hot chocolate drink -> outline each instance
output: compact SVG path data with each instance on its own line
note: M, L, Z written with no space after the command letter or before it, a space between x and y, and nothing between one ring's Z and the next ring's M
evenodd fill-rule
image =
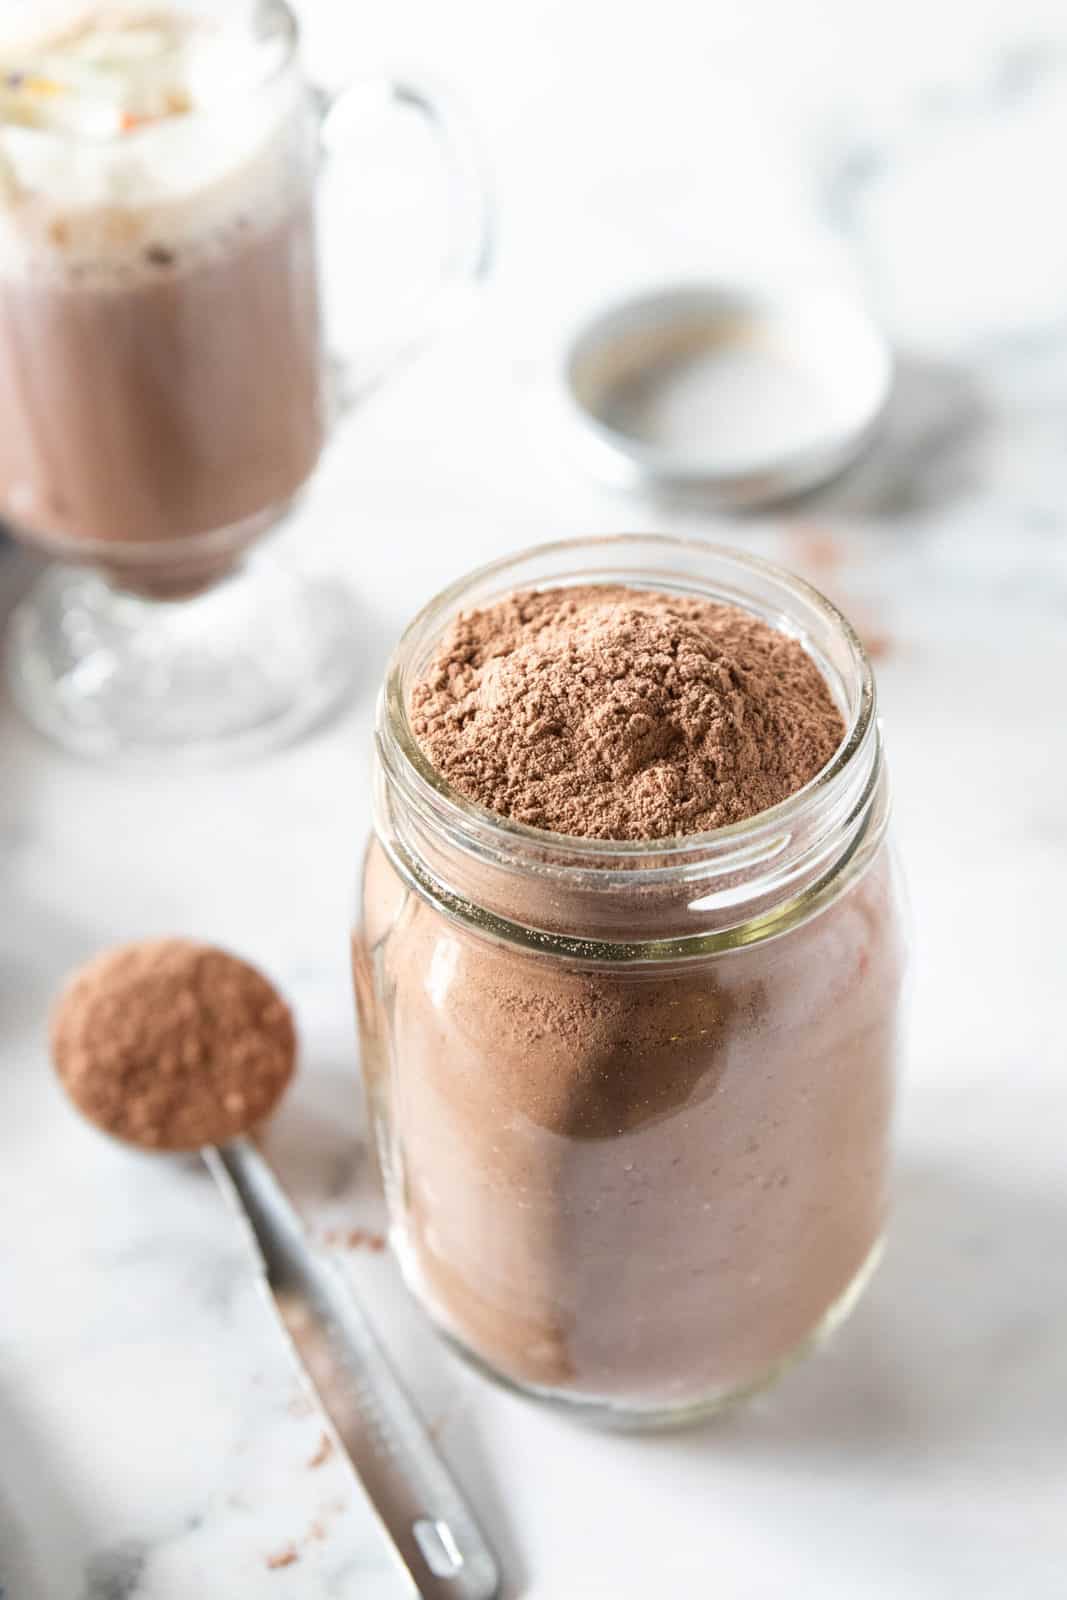
M320 317L314 214L318 177L329 166L333 202L349 210L350 183L366 170L363 111L369 106L397 122L419 121L442 157L437 170L450 220L438 274L442 308L485 271L489 230L477 164L463 120L409 76L359 77L328 94L308 80L301 55L299 22L287 0L179 0L141 7L115 0L85 10L85 0L36 0L16 10L40 30L41 14L74 13L67 29L11 40L14 18L0 5L0 521L60 558L17 607L5 631L8 677L20 709L45 733L80 753L223 756L289 742L348 694L356 665L351 604L343 586L248 547L280 524L316 464L334 415L333 396L365 387L369 368L355 327L346 359L326 360ZM433 335L438 321L422 305L418 329L386 342L368 328L376 380Z
M408 679L408 733L380 729L386 776L377 836L369 851L355 965L365 1057L399 1247L409 1280L443 1328L496 1373L539 1390L629 1411L667 1412L710 1403L764 1380L844 1311L875 1258L884 1224L901 961L893 875L882 838L885 792L831 851L826 819L807 844L800 812L730 846L703 830L742 825L804 790L816 812L846 730L828 683L801 644L744 609L689 595L590 586L520 593L454 618ZM436 773L430 789L401 763L417 761L411 734ZM497 813L483 825L450 809L464 797ZM516 822L543 831L526 839L506 833Z
M229 98L220 108L208 64L226 48L201 25L191 31L177 13L143 17L110 7L65 35L27 48L11 62L0 115L0 510L18 529L77 558L89 555L155 591L167 579L208 578L232 559L234 547L260 530L255 519L284 507L313 470L324 436L321 343L311 196L312 137L303 85L285 78L258 100L255 126ZM234 535L168 562L166 574L151 548L227 529ZM87 139L86 119L110 116L96 144Z

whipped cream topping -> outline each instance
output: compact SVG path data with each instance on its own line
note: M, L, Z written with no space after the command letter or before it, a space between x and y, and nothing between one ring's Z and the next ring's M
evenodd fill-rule
M135 132L160 121L220 103L240 92L271 67L270 51L282 41L255 39L233 14L221 24L206 14L172 7L152 9L110 4L79 11L60 26L0 42L0 123L76 134L85 138L107 139Z
M214 248L233 223L273 222L309 177L310 164L306 91L296 71L282 72L291 42L283 29L262 36L231 10L224 22L176 6L156 9L99 4L46 31L0 41L0 274L111 274L155 242L187 252L190 244Z

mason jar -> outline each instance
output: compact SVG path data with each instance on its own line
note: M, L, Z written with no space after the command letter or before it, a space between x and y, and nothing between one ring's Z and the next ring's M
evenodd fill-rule
M377 718L374 832L367 851L354 965L365 1074L397 1252L410 1289L448 1339L486 1371L519 1389L611 1419L650 1422L700 1414L766 1383L842 1321L878 1262L886 1219L891 1115L898 1058L904 957L898 875L887 839L888 790L871 664L850 624L821 594L785 571L732 550L667 538L629 536L553 543L480 569L440 594L409 625L387 670ZM455 613L492 604L514 589L615 583L739 606L800 641L821 669L848 728L832 760L803 788L765 813L709 833L624 843L544 832L489 812L453 791L424 757L407 717L410 692Z

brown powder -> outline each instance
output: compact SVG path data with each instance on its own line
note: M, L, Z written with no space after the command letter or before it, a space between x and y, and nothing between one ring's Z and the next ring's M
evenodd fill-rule
M268 1570L279 1570L295 1564L300 1558L296 1550L292 1545L272 1555L265 1558L265 1564Z
M56 1004L51 1029L52 1054L61 1082L79 1110L105 1131L142 1147L185 1151L221 1142L248 1130L272 1111L293 1074L296 1042L290 1011L271 983L259 971L224 951L176 938L115 948L90 961L71 978Z
M367 1250L373 1253L383 1253L386 1247L386 1239L382 1234L358 1227L347 1229L329 1228L322 1234L322 1242L328 1248L343 1248L349 1250Z
M400 879L387 852L388 835L368 852L354 968L371 1105L388 1109L388 1148L402 1154L403 1184L393 1186L405 1273L438 1323L507 1379L610 1404L671 1411L747 1388L795 1354L862 1271L882 1228L901 948L885 851L841 878L841 896L808 920L745 947L657 962L557 955L549 938L535 949L445 910ZM577 835L651 839L740 819L782 799L813 776L839 746L844 725L815 664L796 642L743 611L695 597L592 586L514 595L454 621L410 697L411 724L429 759L459 791L502 813ZM434 839L446 882L490 888L492 909L517 926L616 942L689 932L675 909L724 881L710 872L658 893L617 873L573 896L559 874L514 868L486 874ZM727 914L755 924L756 912L740 901Z
M698 598L613 586L516 592L488 608L464 612L453 621L409 698L412 730L433 766L462 795L501 815L559 834L636 841L700 832L743 820L782 801L809 781L831 757L844 735L843 719L818 668L799 643L748 612Z

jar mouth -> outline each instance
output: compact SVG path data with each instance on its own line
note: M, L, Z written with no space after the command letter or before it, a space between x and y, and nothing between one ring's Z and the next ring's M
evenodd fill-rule
M379 749L388 774L466 835L483 834L522 854L528 851L586 871L652 868L657 871L696 860L733 865L752 864L776 852L773 845L826 794L834 790L860 750L867 746L876 723L876 693L872 666L861 641L844 614L817 589L779 565L723 545L662 535L623 534L556 541L531 547L479 567L439 592L407 626L388 665L379 716ZM518 587L562 587L572 583L624 582L648 591L695 593L754 611L793 636L812 654L846 718L846 732L832 756L807 783L776 805L743 820L706 831L644 840L619 840L563 834L533 827L485 808L456 791L429 761L411 728L407 702L413 666L421 666L451 618L468 606L489 604ZM769 588L779 588L807 606L844 644L853 675L847 704L841 707L843 688L806 636L781 625L790 619L780 610L775 620L742 593L720 594L720 585L681 582L688 564L697 567L716 562ZM663 558L660 570L629 567L626 558L644 551ZM582 555L604 559L602 572L585 567L567 572L569 562ZM537 561L548 568L544 580L531 582L523 570ZM561 570L548 576L557 560Z

